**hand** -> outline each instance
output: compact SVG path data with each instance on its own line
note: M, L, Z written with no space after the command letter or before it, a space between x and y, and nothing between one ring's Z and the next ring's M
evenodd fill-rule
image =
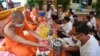
M48 40L44 39L40 38L42 39L39 39L39 43L43 43L48 44Z
M44 48L49 47L49 45L45 44L40 44L39 47L43 47Z
M64 50L68 51L66 50L70 47L67 45L63 45L63 50Z
M52 48L48 45L42 44L40 48L39 46L39 50L41 51L45 51L52 50Z
M63 31L62 26L61 28L60 26L59 31Z
M41 43L39 44L42 44L42 47L45 49L52 50L51 46L49 45L49 41L47 40L43 40L39 42Z

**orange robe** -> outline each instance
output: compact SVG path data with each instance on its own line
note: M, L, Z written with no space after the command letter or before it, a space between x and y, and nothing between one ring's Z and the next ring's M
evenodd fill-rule
M1 50L4 51L8 51L15 54L17 56L36 56L36 47L30 46L20 43L17 42L11 39L3 32L3 34L5 38L5 42ZM27 26L29 25L25 23L24 26L25 27L19 28L16 27L14 31L16 34L22 37L27 40L35 42L38 42L36 38L35 40L35 37L29 34L25 35L23 32L28 29L31 29ZM8 24L9 24L9 23L8 22ZM34 29L35 31L35 28ZM12 35L12 37L13 37L13 36Z
M30 22L32 22L32 20L30 12L27 12L26 10L25 14L26 20Z

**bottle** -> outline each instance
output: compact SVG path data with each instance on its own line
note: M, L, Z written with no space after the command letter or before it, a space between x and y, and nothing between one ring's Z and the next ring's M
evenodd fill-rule
M50 51L46 51L45 54L45 56L49 56Z
M62 46L63 45L61 40L57 39L53 41L53 46L54 56L61 56Z
M50 29L48 34L48 38L50 46L52 47L53 35L53 31L54 30Z
M37 48L36 55L37 56L42 56L40 52L39 48Z

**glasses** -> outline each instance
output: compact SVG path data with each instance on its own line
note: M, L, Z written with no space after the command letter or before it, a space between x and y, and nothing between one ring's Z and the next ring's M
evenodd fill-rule
M81 34L79 33L70 33L75 36Z

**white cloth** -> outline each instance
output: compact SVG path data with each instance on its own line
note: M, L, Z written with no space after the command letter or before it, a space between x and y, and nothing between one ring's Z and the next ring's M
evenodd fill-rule
M3 8L7 8L7 3L6 2L2 2L2 4Z
M98 42L93 35L89 35L90 37L90 38L84 45L80 47L80 56L100 56L100 47Z
M70 22L68 22L64 25L62 27L64 31L68 34L72 29L72 25L73 27L72 22L68 21Z
M93 24L91 25L95 27L95 31L96 29L96 19L97 18L93 17L90 19L90 23Z

